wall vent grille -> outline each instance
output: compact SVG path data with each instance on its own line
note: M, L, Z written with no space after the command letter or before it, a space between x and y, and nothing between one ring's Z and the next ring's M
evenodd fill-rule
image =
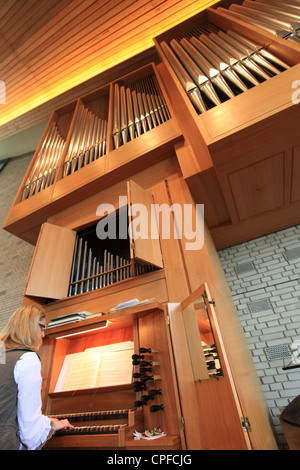
M288 345L284 344L285 345L280 345L276 346L268 347L264 349L266 356L269 361L287 358L287 357L291 357L291 352Z
M300 258L300 247L288 250L286 250L283 254L284 256L287 261L294 261L292 260Z
M261 311L267 310L272 308L270 304L268 299L260 299L262 300L251 302L250 302L247 304L250 312L253 313L255 313Z
M255 267L252 261L249 262L237 264L235 268L234 268L237 275L243 274L255 270Z

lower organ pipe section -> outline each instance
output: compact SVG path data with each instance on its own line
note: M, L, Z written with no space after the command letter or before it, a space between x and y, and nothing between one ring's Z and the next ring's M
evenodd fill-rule
M89 231L88 235L79 233L77 236L74 251L69 287L68 296L72 296L102 288L133 277L148 273L157 269L151 265L138 263L130 258L129 242L126 239L123 244L118 243L114 246L107 247L95 237L91 237Z

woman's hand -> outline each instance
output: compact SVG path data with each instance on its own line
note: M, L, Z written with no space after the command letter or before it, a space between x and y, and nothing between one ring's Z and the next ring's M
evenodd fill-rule
M59 420L55 418L51 418L52 426L55 432L61 429L66 428L74 428L74 426L70 424L68 420L67 419Z

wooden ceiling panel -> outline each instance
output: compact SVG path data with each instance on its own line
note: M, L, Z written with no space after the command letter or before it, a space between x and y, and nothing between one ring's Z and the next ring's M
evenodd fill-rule
M0 80L4 81L6 89L6 103L0 105L0 140L26 128L26 122L37 125L37 112L34 119L22 120L22 115L27 115L51 100L136 55L153 47L153 38L218 1L216 0L49 0L41 2L40 0L9 0L0 3ZM17 122L20 116L21 124Z

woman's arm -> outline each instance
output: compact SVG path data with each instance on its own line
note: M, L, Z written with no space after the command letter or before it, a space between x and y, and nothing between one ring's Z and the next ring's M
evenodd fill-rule
M23 354L17 362L14 371L14 377L18 387L18 394L17 413L19 430L21 442L26 446L28 450L33 450L39 448L52 436L54 432L65 427L72 427L67 420L60 421L55 419L51 419L41 413L41 384L42 380L41 375L41 366L39 358L35 352L29 352Z

